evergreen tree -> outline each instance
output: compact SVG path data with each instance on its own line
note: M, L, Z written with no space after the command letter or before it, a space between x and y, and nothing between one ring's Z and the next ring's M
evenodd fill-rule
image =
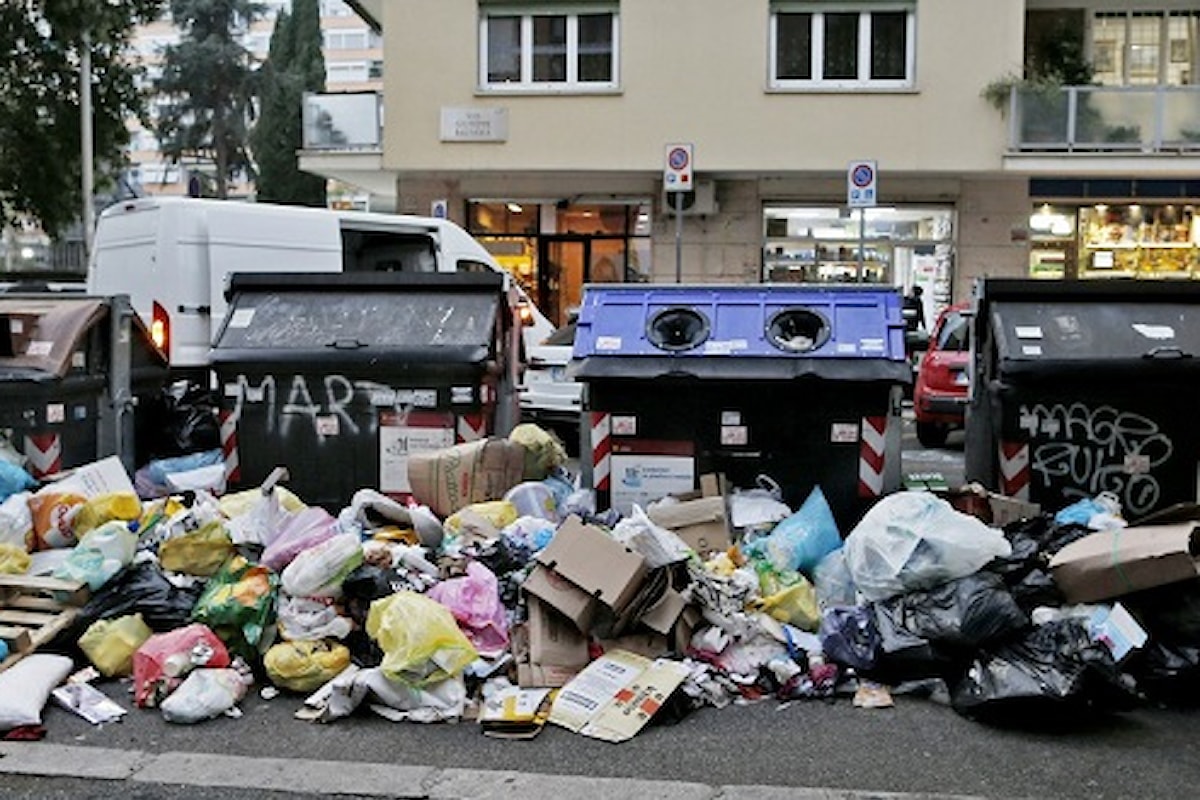
M323 207L326 203L325 178L299 171L297 152L302 146L302 101L304 92L319 92L324 89L325 67L321 47L321 36L318 0L293 0L292 13L281 12L272 35L268 59L260 71L260 115L250 137L257 168L257 197L262 201Z
M81 207L81 126L79 80L79 53L85 32L89 39L92 68L93 152L98 171L122 163L122 151L129 138L125 120L140 113L145 104L135 85L137 70L125 56L134 27L158 17L163 0L26 0L17 3L6 0L0 3L0 51L8 56L0 62L0 225L10 222L17 214L35 218L48 233L58 233L78 218ZM109 176L98 174L95 185L102 187Z
M229 181L239 176L252 178L253 171L248 149L248 128L254 112L255 77L251 54L239 38L262 13L262 6L250 0L170 0L170 12L184 34L180 42L165 49L162 75L154 87L166 101L158 122L157 133L163 154L175 164L188 157L210 160L214 167L217 197L227 198Z

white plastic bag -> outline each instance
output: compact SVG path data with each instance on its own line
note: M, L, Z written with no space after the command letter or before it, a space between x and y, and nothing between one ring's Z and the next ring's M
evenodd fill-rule
M338 534L311 548L303 551L293 559L283 571L281 578L283 590L294 597L339 596L342 582L346 575L362 563L363 555L359 538L351 534Z
M958 512L947 502L928 492L906 491L886 496L868 511L846 539L844 547L847 566L859 591L868 601L878 601L919 589L926 589L974 573L994 558L1011 555L1011 546L1000 530L989 527L975 517Z
M760 475L756 480L758 488L743 490L735 490L730 497L730 517L731 525L736 528L769 528L792 514L792 510L781 500L782 492L778 484L765 475Z
M305 597L290 597L284 594L279 601L277 615L281 635L284 639L300 641L330 638L343 639L352 631L352 624L349 619L339 616L336 608L328 603Z
M615 540L643 556L649 568L655 569L687 559L691 553L689 546L674 532L657 525L650 519L639 505L634 504L631 515L620 520L611 532Z
M19 492L8 497L0 506L0 543L12 544L27 550L31 548L33 533L33 521L28 502L31 495L29 492Z
M35 653L24 658L0 674L0 731L6 731L17 727L40 724L42 711L48 700L52 690L68 676L73 668L73 661L67 656Z
M247 687L246 679L237 670L230 668L202 668L193 670L178 688L161 703L162 715L168 722L190 724L215 717L233 708L245 694Z

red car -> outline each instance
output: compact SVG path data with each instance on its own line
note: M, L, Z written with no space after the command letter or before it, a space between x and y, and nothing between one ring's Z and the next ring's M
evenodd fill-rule
M928 348L921 362L914 390L913 403L918 439L923 446L934 447L944 445L950 430L963 427L971 369L970 358L970 320L967 314L969 304L958 304L946 308L939 315L934 325Z

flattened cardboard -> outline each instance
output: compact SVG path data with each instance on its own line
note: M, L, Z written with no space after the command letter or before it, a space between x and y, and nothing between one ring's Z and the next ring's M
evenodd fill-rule
M544 567L553 570L583 591L619 613L638 592L647 572L645 560L641 555L626 548L600 529L583 523L577 516L572 515L560 525L553 539L537 556L537 562ZM554 605L549 598L541 597Z
M560 691L551 710L550 721L586 736L612 742L621 742L630 739L644 727L689 674L688 668L682 663L663 659L653 661L623 650L615 650L597 659Z
M1193 579L1200 573L1200 522L1186 522L1164 525L1151 525L1096 532L1062 548L1051 560L1049 565L1055 582L1070 603L1092 602L1121 596L1138 590Z
M675 533L694 551L701 554L715 550L724 551L732 544L723 496L714 496L653 507L646 513L652 522Z

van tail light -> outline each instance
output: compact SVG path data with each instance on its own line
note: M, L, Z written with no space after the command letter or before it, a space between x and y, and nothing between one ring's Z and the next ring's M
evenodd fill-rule
M532 326L534 323L533 311L528 300L522 298L518 304L518 315L521 325L524 327Z
M150 335L153 342L163 353L169 353L170 339L170 318L165 308L159 302L154 302L152 308L152 317L150 325Z

